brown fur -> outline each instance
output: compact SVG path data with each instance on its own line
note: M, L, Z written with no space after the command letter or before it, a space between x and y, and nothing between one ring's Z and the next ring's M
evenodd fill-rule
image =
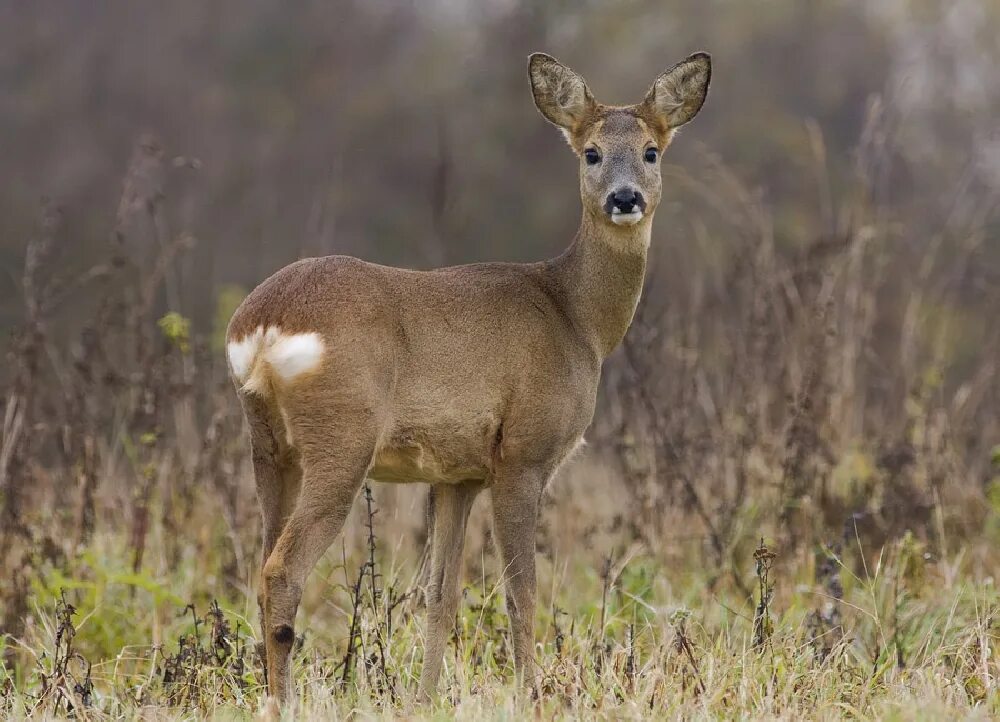
M597 104L581 78L550 57L536 53L529 62L529 75L540 112L563 129L578 154L591 145L600 147L605 159L600 168L581 163L582 224L572 245L557 259L531 264L483 263L423 272L386 267L340 256L302 260L277 272L249 295L232 319L226 338L237 343L260 327L279 327L283 333L319 333L325 346L320 367L286 382L272 373L264 390L239 391L250 428L257 489L264 520L264 562L259 592L270 692L280 699L289 695L289 660L296 610L308 574L338 533L365 477L392 482L426 481L434 484L435 504L426 648L420 686L422 697L434 695L446 639L457 609L464 530L470 507L481 488L490 488L497 542L503 556L517 675L532 684L533 619L535 602L534 535L540 495L553 472L578 443L592 418L602 362L626 333L641 292L652 216L660 196L659 165L641 160L646 147L665 148L677 125L690 119L701 106L708 84L709 62L705 54L693 56L658 78L643 104L624 108ZM604 208L605 196L623 181L637 187L648 201L645 216L633 226L614 226Z

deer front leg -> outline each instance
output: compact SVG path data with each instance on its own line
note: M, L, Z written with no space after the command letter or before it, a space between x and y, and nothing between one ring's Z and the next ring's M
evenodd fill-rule
M540 496L547 476L540 469L506 470L497 474L492 489L494 531L504 566L503 573L506 584L506 603L511 625L514 650L515 673L519 683L533 690L535 686L535 663L533 654L535 602L536 597L535 538Z

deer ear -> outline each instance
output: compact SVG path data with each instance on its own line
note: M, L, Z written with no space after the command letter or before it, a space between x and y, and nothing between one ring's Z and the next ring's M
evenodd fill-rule
M651 114L669 129L676 128L692 120L701 108L706 98L711 77L711 58L708 53L700 52L692 55L671 68L658 77L649 91L643 103Z
M568 133L572 133L578 130L590 111L597 105L582 77L547 54L534 52L529 58L529 77L535 104L545 118Z

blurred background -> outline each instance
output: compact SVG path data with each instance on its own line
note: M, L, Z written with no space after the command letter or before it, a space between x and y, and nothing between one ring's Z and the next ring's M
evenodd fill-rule
M1000 4L986 0L627 0L622 2L515 0L147 2L66 3L39 0L0 4L0 327L5 355L1 476L4 629L20 629L40 567L70 568L86 548L114 549L136 573L175 569L183 558L197 565L190 595L217 595L223 581L236 596L252 588L260 537L247 445L220 349L226 322L245 293L280 266L303 256L338 253L418 268L485 260L528 261L556 255L569 243L580 219L576 158L533 106L526 77L527 54L543 49L581 73L602 102L637 103L658 73L697 49L712 52L715 72L707 104L664 159L664 201L657 215L644 300L624 346L608 361L589 451L564 471L550 495L540 548L552 557L585 547L596 556L636 543L664 561L683 558L714 571L708 583L744 599L752 549L763 536L782 550L777 564L809 564L815 545L860 538L874 554L889 540L914 537L933 555L970 545L966 563L987 568L1000 533L1000 320ZM422 490L376 489L376 497L402 537L422 541Z
M855 200L860 146L867 146L871 201L887 204L908 227L893 229L908 260L924 258L944 225L965 222L986 233L993 219L984 207L1000 185L998 8L983 0L823 0L756 2L567 2L428 0L421 2L202 2L82 4L44 1L4 4L0 17L0 147L4 182L0 194L2 324L7 329L19 319L17 274L42 194L58 202L72 231L64 264L85 264L106 245L133 142L142 131L154 132L163 146L162 191L168 198L172 230L190 232L198 243L176 264L182 313L207 330L220 289L231 283L249 288L289 261L305 255L358 254L379 262L424 267L486 259L531 260L555 254L566 245L578 223L575 161L532 105L526 79L526 56L544 49L583 74L603 102L637 103L658 73L696 49L709 49L715 61L711 103L671 152L668 161L704 184L714 164L723 164L769 216L776 250L790 253L852 230L844 203ZM716 274L736 258L732 198L708 209L696 190L667 171L667 204L656 226L655 257L673 268ZM688 296L690 290L651 283L652 292ZM972 292L987 277L958 278ZM940 251L956 260L957 245Z

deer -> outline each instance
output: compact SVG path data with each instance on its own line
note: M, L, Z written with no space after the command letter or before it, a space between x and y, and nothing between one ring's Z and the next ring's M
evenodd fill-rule
M653 217L662 195L661 158L679 128L693 119L705 101L711 76L711 56L698 51L659 75L640 104L620 106L597 103L583 77L544 52L529 55L528 74L535 107L560 130L578 159L582 215L576 236L561 256L535 263L486 262L423 271L389 267L341 255L299 260L274 273L248 295L233 315L225 336L228 365L249 430L252 464L262 521L263 550L258 595L269 700L281 705L291 700L290 654L295 640L295 618L308 575L340 532L363 482L429 483L433 497L423 662L417 693L422 701L435 699L446 643L458 612L464 539L470 510L480 491L490 491L494 540L500 552L518 688L534 688L535 532L543 492L561 464L579 447L593 418L603 362L622 340L632 321L643 287Z

